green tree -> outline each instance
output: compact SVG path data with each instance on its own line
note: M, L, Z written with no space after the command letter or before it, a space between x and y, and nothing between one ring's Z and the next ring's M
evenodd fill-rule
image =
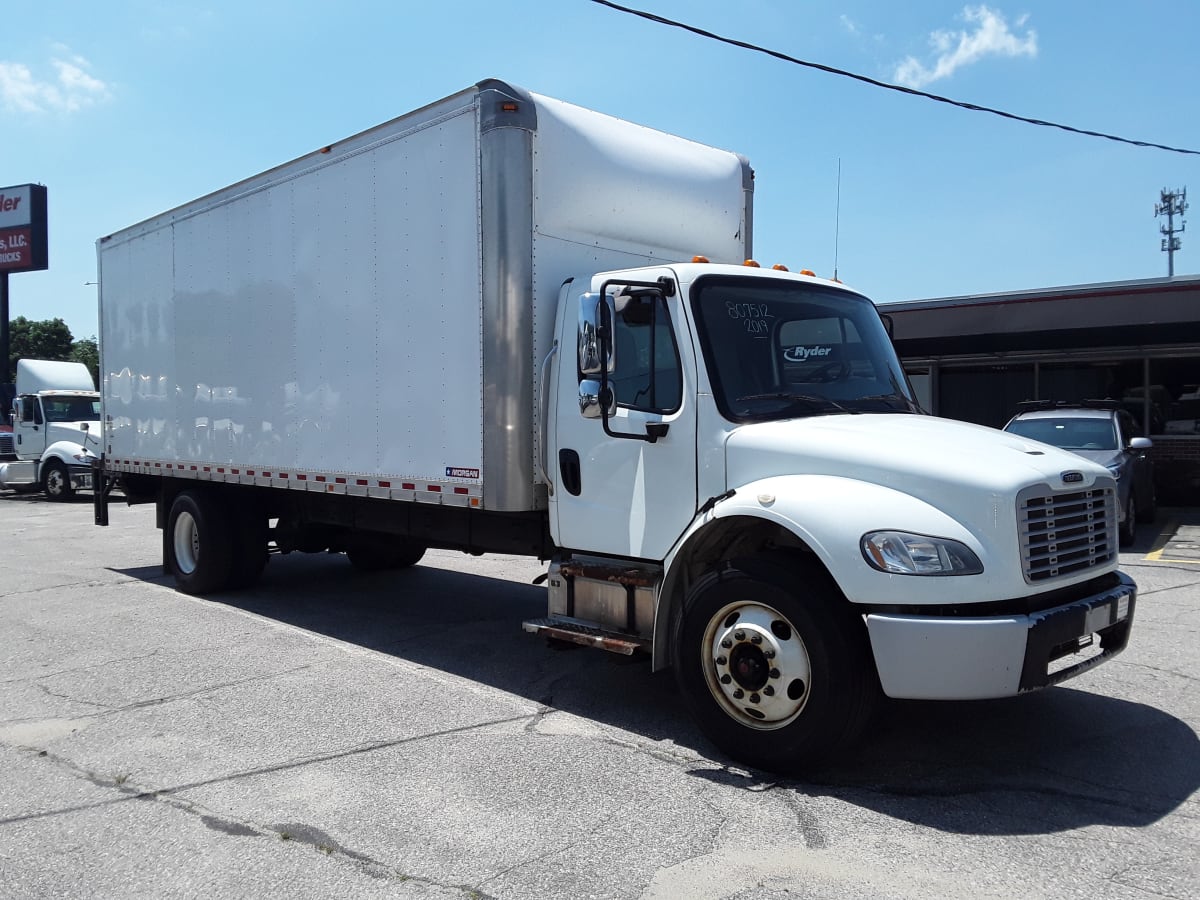
M56 360L68 360L72 359L73 337L64 321L60 318L38 321L32 321L23 316L18 316L10 321L10 357L8 364L7 381L11 382L15 381L16 361L22 358Z
M97 337L93 336L89 338L79 339L73 342L70 360L84 363L91 373L94 382L99 386L99 354Z

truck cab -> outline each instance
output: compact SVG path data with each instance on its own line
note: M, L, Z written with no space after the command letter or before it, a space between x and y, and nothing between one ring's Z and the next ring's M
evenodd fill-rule
M562 290L557 346L567 349L551 379L546 455L551 535L563 554L550 570L550 616L526 623L527 630L623 652L650 651L655 668L673 667L685 701L708 736L739 758L770 768L836 749L840 736L858 734L878 691L897 698L963 700L1010 696L1063 681L1122 650L1128 638L1137 586L1118 571L1116 489L1110 472L1079 457L989 428L936 418L921 411L873 303L837 282L754 267L697 263L602 274Z
M96 455L100 422L100 397L85 366L79 363L41 360L19 360L18 364L17 395L13 402L12 419L12 450L10 458L0 463L0 485L24 492L41 489L50 500L67 500L78 490L89 490L92 485L92 461Z

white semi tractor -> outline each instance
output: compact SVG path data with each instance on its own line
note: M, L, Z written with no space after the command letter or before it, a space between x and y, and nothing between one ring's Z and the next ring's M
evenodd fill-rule
M167 568L181 591L200 594L250 585L262 572L269 551L343 551L362 569L411 567L429 547L528 555L548 561L548 612L525 630L620 653L647 653L654 669L674 667L682 698L709 737L728 754L762 768L790 770L834 753L858 738L878 697L965 699L1005 697L1053 684L1107 659L1127 644L1137 588L1118 568L1116 495L1111 473L1076 456L996 431L922 414L874 304L839 282L750 264L753 175L744 158L491 80L99 240L104 485L120 478L129 502L155 502ZM98 490L96 522L107 523L107 490Z
M93 464L100 447L100 396L87 365L77 362L29 359L19 359L16 368L15 396L12 412L12 433L0 436L5 439L0 446L0 485L22 493L42 490L49 500L67 500L78 491L92 488Z

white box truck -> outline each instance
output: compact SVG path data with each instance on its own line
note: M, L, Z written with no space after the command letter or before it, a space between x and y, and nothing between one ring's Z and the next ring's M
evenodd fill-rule
M674 667L683 700L718 747L753 766L789 770L827 756L856 740L878 696L953 699L1005 697L1053 684L1107 659L1127 644L1137 587L1118 570L1116 493L1109 471L1067 453L996 431L921 414L876 306L839 282L750 264L752 176L746 159L492 80L99 240L104 421L101 479L121 481L129 502L155 502L167 568L181 591L203 593L252 584L272 552L343 550L359 568L410 567L429 547L522 554L548 560L548 614L524 628L553 638L649 656L654 669ZM108 521L105 490L97 491L97 523Z
M43 491L48 499L58 501L69 499L79 490L91 489L94 463L100 448L100 396L87 365L78 362L30 359L19 359L16 368L15 397L12 410L12 433L0 436L0 485L20 492Z

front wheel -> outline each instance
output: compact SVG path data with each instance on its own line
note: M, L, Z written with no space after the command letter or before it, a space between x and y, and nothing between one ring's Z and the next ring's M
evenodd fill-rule
M65 501L74 496L74 490L71 483L68 469L62 461L53 458L46 461L42 467L41 484L42 489L47 498L52 501Z
M1132 545L1136 539L1136 528L1138 520L1138 511L1135 496L1135 492L1131 489L1125 512L1125 517L1120 525L1119 538L1119 546L1126 547Z
M783 566L770 559L739 561L701 578L689 593L677 633L675 673L684 701L708 738L731 757L767 770L794 771L825 759L854 742L865 728L880 693L861 617L854 613L822 571L810 566Z

